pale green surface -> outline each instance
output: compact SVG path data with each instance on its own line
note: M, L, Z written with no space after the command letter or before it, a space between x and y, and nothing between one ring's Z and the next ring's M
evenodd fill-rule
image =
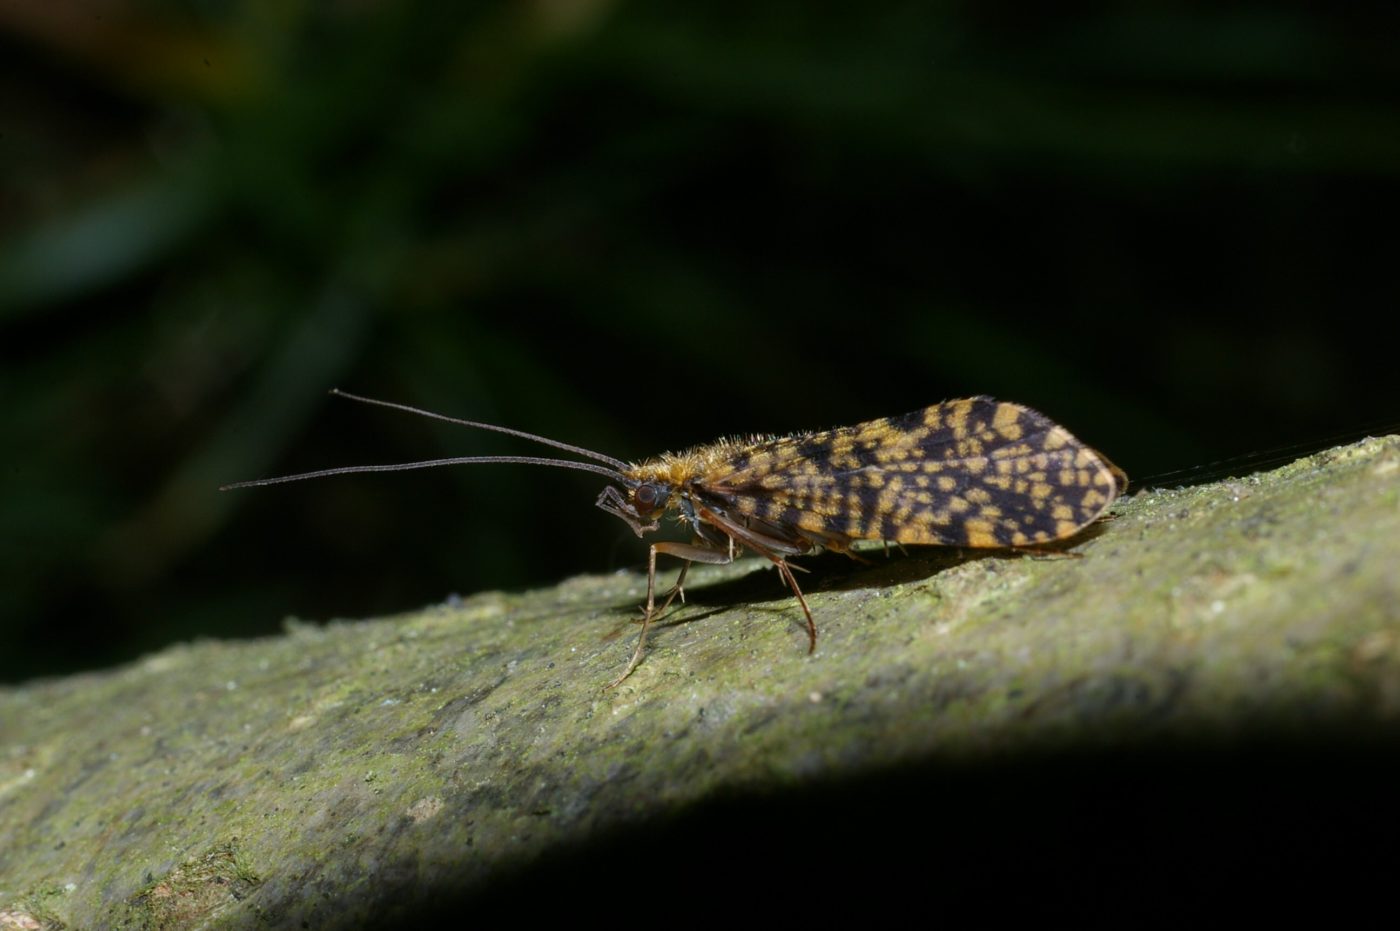
M125 668L0 690L0 929L65 924L69 927L349 927L436 887L459 888L556 845L671 812L722 789L800 784L919 760L973 758L1057 742L1073 745L1281 728L1306 736L1314 723L1352 720L1391 729L1400 719L1400 440L1389 436L1309 457L1270 474L1178 491L1149 491L1128 500L1073 548L1083 558L1036 558L923 550L865 567L822 559L803 581L820 631L816 655L808 657L799 613L772 573L753 562L695 573L689 606L655 629L644 664L616 691L599 690L627 662L645 580L635 573L577 578L529 595L485 594L398 618L320 626L292 624L282 638L176 646Z

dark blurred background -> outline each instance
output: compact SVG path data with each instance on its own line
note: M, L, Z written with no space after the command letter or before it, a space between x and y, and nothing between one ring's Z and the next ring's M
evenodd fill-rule
M473 454L540 454L535 446L326 397L332 386L528 430L632 459L730 434L822 428L910 410L948 397L988 393L1043 409L1138 477L1289 444L1316 445L1396 416L1396 218L1400 213L1400 17L1394 4L869 2L841 8L759 0L681 4L559 0L496 3L0 0L0 420L5 448L0 512L0 676L9 681L113 663L180 639L275 632L284 617L362 617L417 607L448 596L641 565L645 549L618 520L592 508L599 478L522 466L482 466L218 493L220 483L322 467Z

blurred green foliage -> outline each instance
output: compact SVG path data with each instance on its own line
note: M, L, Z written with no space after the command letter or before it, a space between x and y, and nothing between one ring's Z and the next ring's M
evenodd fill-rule
M0 5L0 397L6 448L0 517L0 651L9 680L130 656L174 638L273 631L283 616L365 616L471 591L635 565L645 551L624 526L591 507L599 482L570 473L497 466L343 479L220 495L221 482L338 465L534 449L522 443L327 399L332 386L513 426L633 459L732 433L820 428L908 410L951 396L989 392L1043 409L1138 475L1331 434L1396 412L1394 346L1373 320L1395 313L1394 234L1400 159L1400 105L1394 5L874 3L835 7L773 2L682 4L560 0L509 3L49 0Z

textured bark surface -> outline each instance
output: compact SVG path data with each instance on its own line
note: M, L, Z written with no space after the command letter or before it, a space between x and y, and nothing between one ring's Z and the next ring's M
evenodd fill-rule
M280 638L177 645L127 667L0 690L0 928L354 928L407 915L442 893L470 895L548 852L574 848L744 793L794 793L916 767L959 767L1028 753L1282 735L1303 742L1342 726L1382 739L1400 729L1400 437L1383 437L1308 457L1274 472L1195 488L1138 492L1073 544L1074 558L918 550L861 566L831 555L810 561L802 581L819 629L816 655L808 657L801 614L772 571L751 560L692 573L688 605L654 628L646 660L617 690L600 690L627 662L646 579L637 573L571 579L550 589L519 594L488 592L398 617L323 625L290 622ZM634 880L619 872L613 897Z

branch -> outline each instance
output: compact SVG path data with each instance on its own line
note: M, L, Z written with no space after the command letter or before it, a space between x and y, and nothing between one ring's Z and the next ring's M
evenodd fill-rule
M1073 546L1079 558L919 550L862 566L835 555L807 561L803 583L820 634L809 658L801 613L774 573L754 561L693 571L685 605L654 627L644 662L617 690L600 690L628 660L646 580L638 573L582 577L526 594L487 592L399 617L322 625L291 622L279 638L177 645L127 667L0 690L0 927L352 927L407 914L444 892L474 897L547 855L574 849L741 794L780 799L900 772L929 773L1072 751L1284 734L1305 742L1340 723L1393 728L1400 711L1400 581L1400 436L1326 451L1270 473L1195 488L1138 492ZM600 891L612 916L640 879L621 872ZM917 803L956 820L956 802L930 795ZM802 808L802 823L831 826L834 809ZM658 862L645 868L655 882L689 883Z

